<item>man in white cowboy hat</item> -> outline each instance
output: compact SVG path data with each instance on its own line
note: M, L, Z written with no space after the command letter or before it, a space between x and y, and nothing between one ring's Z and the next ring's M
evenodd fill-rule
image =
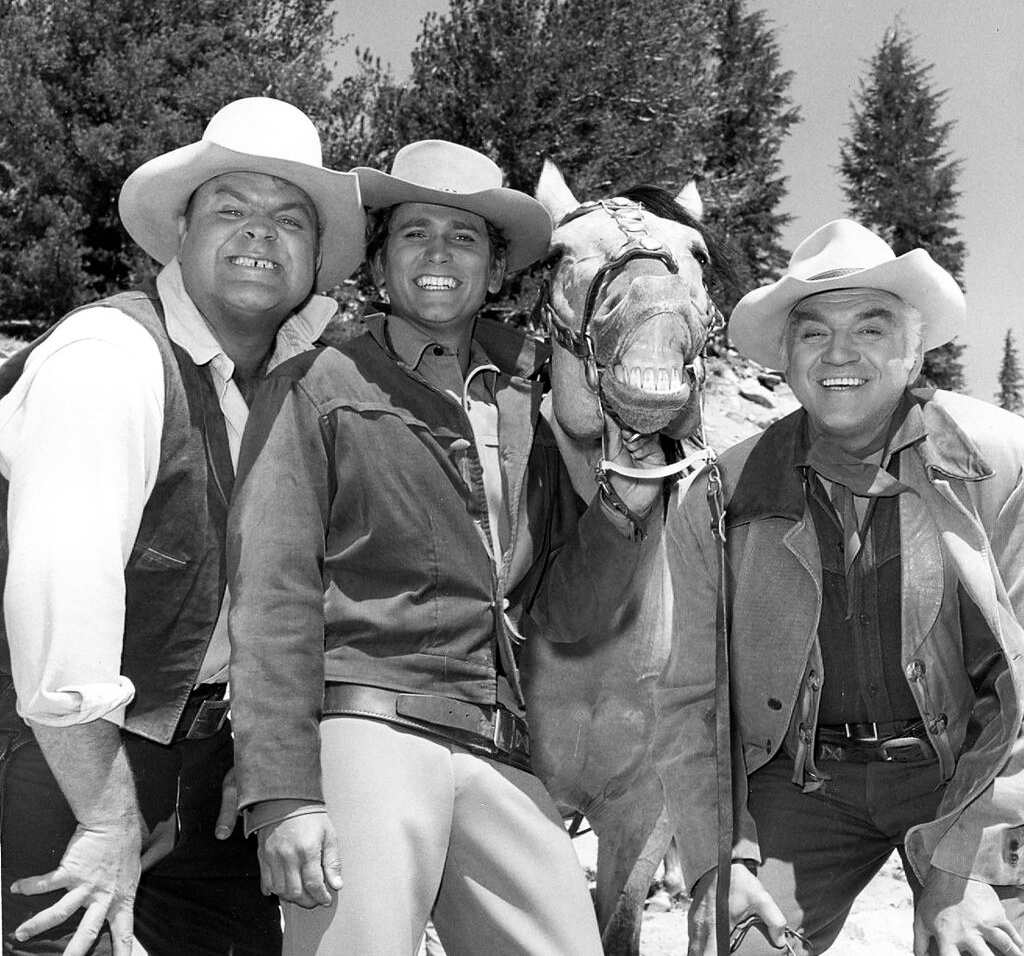
M599 956L601 948L592 902L558 812L529 766L529 740L518 661L520 630L551 577L575 579L577 593L620 595L644 546L616 510L600 499L581 517L552 433L539 414L542 385L536 380L547 350L509 326L477 319L487 293L497 291L507 270L523 269L546 251L552 226L541 204L503 185L500 168L475 150L442 141L421 141L400 150L389 175L366 167L355 170L372 217L368 243L369 266L388 301L387 314L369 318L369 332L343 347L300 357L274 370L253 407L229 529L233 706L240 793L249 829L258 831L265 886L285 900L285 951L296 956L414 956L429 916L448 952L544 956ZM639 523L660 493L660 483L615 479L617 500ZM658 459L657 441L612 430L609 438L619 460ZM587 555L605 564L586 570Z
M764 932L747 932L740 953L823 952L836 939L856 897L896 848L914 895L914 954L1021 953L1021 903L1024 898L1024 518L1023 514L1024 421L982 401L933 389L911 389L926 350L947 342L965 326L965 300L954 279L919 248L897 258L882 239L849 219L823 225L797 248L782 279L745 295L729 320L732 341L745 356L783 370L802 408L721 456L726 505L726 564L736 805L729 915L737 939L754 916ZM662 724L656 750L691 893L691 954L713 953L716 878L714 698L718 562L709 526L706 479L695 479L671 507L665 535L675 592L675 646L658 692Z
M234 826L235 792L224 783L233 759L225 687L228 659L224 554L226 515L249 397L264 370L313 345L336 308L332 299L314 293L334 286L355 269L362 257L364 220L356 177L323 168L318 133L307 116L289 104L266 97L232 101L212 118L201 140L142 164L126 181L120 197L121 220L132 237L163 266L154 284L77 309L0 369L0 490L3 496L4 617L0 645L0 729L3 735L3 912L5 953L130 954L134 934L150 954L272 954L280 952L279 907L261 892L255 849Z

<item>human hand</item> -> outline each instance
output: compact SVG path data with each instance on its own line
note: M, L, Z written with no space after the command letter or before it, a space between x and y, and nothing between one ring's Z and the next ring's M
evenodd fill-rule
M114 956L129 956L133 951L133 906L141 868L140 859L141 837L139 818L134 815L109 824L77 827L57 868L47 874L19 879L12 884L12 892L28 895L37 895L63 889L67 891L61 899L24 922L15 931L15 939L23 941L59 925L72 917L78 909L85 911L63 956L85 956L107 921L110 925Z
M604 446L606 460L622 467L641 469L652 469L666 464L658 433L644 435L619 426L610 416L606 415ZM629 509L636 515L644 515L660 497L663 485L661 478L644 478L621 475L609 470L609 479L615 491Z
M781 950L786 942L786 920L782 912L756 876L741 863L734 863L731 869L729 901L730 928L750 917L758 917L763 924L771 943ZM717 867L704 875L695 885L688 915L688 929L689 935L688 956L713 956L717 951L716 910Z
M1009 919L994 888L988 884L958 876L932 867L925 881L923 892L915 914L913 956L956 956L961 953L973 956L1023 956L1024 940Z
M263 895L277 894L280 898L307 908L330 905L333 899L331 890L337 891L342 888L341 863L334 829L326 812L321 811L298 815L260 828L258 836Z
M221 802L215 826L215 835L218 840L227 840L234 830L238 816L238 790L234 766L226 772L222 785L222 791Z

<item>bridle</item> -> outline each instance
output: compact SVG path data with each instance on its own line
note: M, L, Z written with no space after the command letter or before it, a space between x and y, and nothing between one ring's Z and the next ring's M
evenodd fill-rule
M652 259L663 263L671 274L679 274L679 263L665 244L650 234L644 216L644 205L621 197L609 199L587 201L567 214L556 224L558 228L594 211L601 210L611 218L625 238L616 253L597 270L588 287L579 329L574 329L559 315L552 305L550 283L546 275L543 281L536 309L541 313L554 341L582 361L588 386L594 391L598 391L599 366L590 326L603 292L607 285L629 262L640 259ZM724 319L715 305L709 300L710 321L705 324L705 343L712 332L724 324ZM694 366L691 362L685 368L696 381Z

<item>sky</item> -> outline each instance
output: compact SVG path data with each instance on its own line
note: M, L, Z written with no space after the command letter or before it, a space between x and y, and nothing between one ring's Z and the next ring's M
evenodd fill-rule
M955 123L948 142L952 157L964 161L959 179L958 228L968 250L964 277L968 306L967 331L957 340L968 347L962 356L968 392L989 401L996 393L1006 331L1011 328L1024 366L1024 133L1024 0L747 0L749 10L761 9L772 24L780 47L782 68L793 72L790 97L800 108L803 121L794 128L780 152L789 191L779 210L795 217L782 238L790 250L823 223L846 214L837 171L840 139L848 133L852 104L870 60L896 17L912 38L917 59L933 67L928 79L934 92L947 92L939 119ZM409 57L425 12L447 10L447 0L335 0L337 31L350 37L338 60L341 75L354 69L354 48L368 48L390 64L399 80L409 73Z

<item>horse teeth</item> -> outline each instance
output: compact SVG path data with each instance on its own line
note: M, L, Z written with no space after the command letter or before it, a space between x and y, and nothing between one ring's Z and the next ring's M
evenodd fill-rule
M643 387L645 390L652 391L655 389L655 370L651 367L644 367L642 382L643 380Z
M621 383L627 383L628 377L625 368L621 365L616 365L613 369L614 378Z
M657 391L662 392L670 391L670 379L669 372L663 368L659 368L657 374Z
M629 370L629 384L634 387L638 388L642 388L642 370L638 367L634 367Z
M682 369L674 366L671 371L671 382L670 389L674 391L682 390L683 384Z

